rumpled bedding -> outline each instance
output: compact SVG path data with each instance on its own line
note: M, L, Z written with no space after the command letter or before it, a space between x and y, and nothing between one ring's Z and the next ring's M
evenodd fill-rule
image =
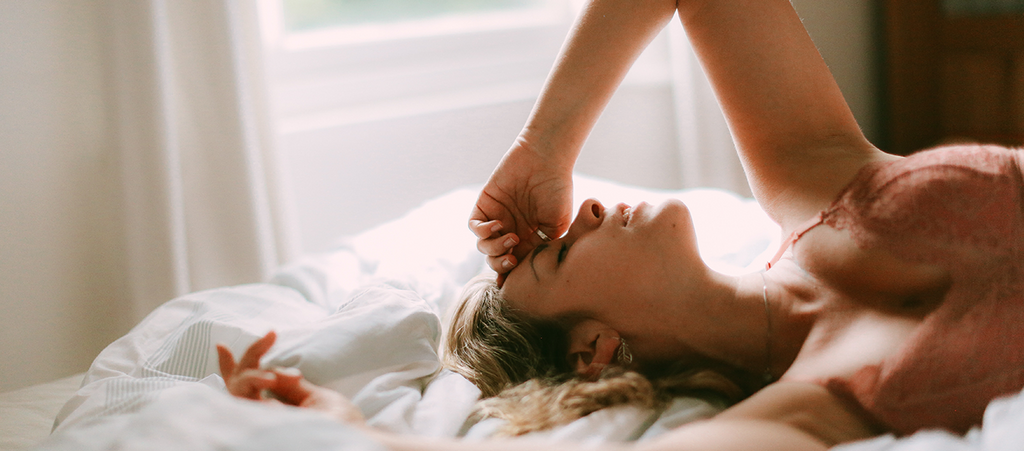
M399 433L478 440L493 436L501 420L476 421L471 414L480 392L464 378L441 367L437 351L446 313L466 281L487 268L465 223L480 187L468 187L438 197L398 219L353 237L343 238L329 250L282 267L269 282L197 292L167 302L100 354L87 373L83 385L57 416L54 434L37 449L58 450L143 449L161 450L382 449L358 430L311 411L232 398L226 392L218 370L215 344L224 343L237 355L269 330L277 331L278 340L263 361L264 365L299 368L310 381L344 393L361 409L371 426ZM778 245L780 232L753 201L719 190L653 191L578 176L575 200L596 197L606 203L646 201L656 203L673 196L686 202L693 214L702 257L713 269L732 274L758 270ZM593 443L649 439L687 422L715 415L722 407L702 399L680 398L661 412L626 406L602 410L562 427L529 435L531 439ZM850 450L908 449L1019 449L1024 437L1024 402L1018 397L992 404L985 426L963 438L928 432L898 440L886 437L847 446Z

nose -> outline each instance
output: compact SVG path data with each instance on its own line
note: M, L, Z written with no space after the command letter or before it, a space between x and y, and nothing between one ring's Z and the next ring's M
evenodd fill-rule
M598 227L604 221L606 213L603 205L597 199L588 199L582 203L573 224L573 228L580 229L577 233L587 231Z

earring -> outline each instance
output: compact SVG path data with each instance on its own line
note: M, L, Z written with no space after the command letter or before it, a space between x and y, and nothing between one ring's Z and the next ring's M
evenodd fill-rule
M620 337L620 345L617 351L617 359L620 364L627 365L633 362L633 356L625 340Z

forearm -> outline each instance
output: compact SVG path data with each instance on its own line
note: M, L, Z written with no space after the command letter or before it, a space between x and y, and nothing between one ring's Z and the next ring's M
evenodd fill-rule
M767 421L720 421L712 420L692 423L651 441L638 444L636 451L742 451L749 450L772 451L826 451L829 447L819 440L797 429Z
M370 437L376 440L390 450L395 451L543 451L625 451L632 448L630 444L603 444L599 446L581 444L577 442L555 442L533 439L506 439L468 440L430 438L379 433L370 433Z
M394 451L586 451L721 451L757 449L768 451L824 451L829 447L815 438L796 429L764 421L704 421L687 425L656 439L642 442L592 444L588 445L577 442L554 442L541 439L506 439L468 440L420 437L371 432L369 436L388 449Z
M673 16L676 5L675 0L592 0L584 9L566 40L523 132L522 137L533 150L571 166L602 111L637 57Z
M657 451L681 450L694 451L710 450L719 451L755 449L769 451L823 451L835 445L876 436L885 431L879 430L857 409L820 386L806 383L779 382L771 385L742 402L709 420L692 422L651 440L628 443L610 443L597 446L586 446L576 443L541 441L527 439L468 441L402 436L366 429L369 435L393 451L478 451L558 450Z

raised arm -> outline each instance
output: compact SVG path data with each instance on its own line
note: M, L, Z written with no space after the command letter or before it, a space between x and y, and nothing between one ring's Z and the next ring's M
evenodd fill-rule
M595 121L637 56L678 10L683 26L722 106L755 195L777 222L787 229L797 225L827 206L863 165L871 160L891 158L867 142L830 72L788 0L593 0L589 4L569 39L524 132L525 140L540 152L558 155L567 162L574 162Z
M542 241L534 232L538 228L554 239L567 230L571 219L572 170L583 144L610 98L639 54L674 15L675 1L596 0L588 3L577 20L564 45L527 122L519 137L500 163L483 189L470 219L470 228L479 237L478 250L489 256L488 263L499 273L506 273L525 255ZM508 244L517 243L510 256Z
M754 194L774 219L786 229L790 229L826 206L865 163L878 159L894 158L879 151L865 139L831 74L788 0L680 0L678 10L681 21L723 108Z
M479 239L478 248L490 257L489 262L499 273L506 272L541 241L534 232L537 228L554 237L567 230L571 212L571 170L594 123L639 54L677 11L722 105L754 193L770 215L788 231L828 205L841 188L870 160L893 158L877 150L864 137L830 73L788 0L678 0L606 0L590 0L569 36L522 133L485 185L469 223ZM517 243L510 256L509 245Z
M571 167L586 139L604 108L638 56L675 14L676 4L674 0L595 0L588 3L578 19L564 46L522 134L523 138L538 152L556 157Z

